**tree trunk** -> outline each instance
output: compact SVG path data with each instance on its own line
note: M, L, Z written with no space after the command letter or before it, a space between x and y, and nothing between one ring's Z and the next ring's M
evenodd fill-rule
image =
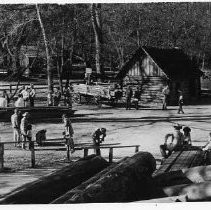
M87 184L82 187L78 186L79 191L75 191L73 195L70 193L71 197L63 203L85 203L122 202L128 202L136 200L145 199L150 199L153 192L153 184L151 176L156 167L156 162L154 158L150 153L144 152L139 152L132 157L126 159L109 170L105 170L100 177L97 173L96 178L92 178L93 182L88 181Z
M94 31L95 37L95 42L96 52L95 56L96 64L96 70L97 74L103 76L104 74L104 72L102 66L102 60L101 56L102 52L102 28L101 24L100 15L101 5L99 4L92 4L91 7L91 15L92 23Z
M90 156L86 159L82 159L78 161L70 163L70 165L63 168L47 176L45 176L31 183L25 185L21 187L9 194L0 201L0 204L46 204L51 202L73 188L77 186L88 179L108 166L108 162L103 159L102 157L98 156Z
M129 157L125 157L127 158L124 158L117 163L114 163L97 174L91 178L84 182L80 185L73 189L69 191L65 194L53 201L52 204L62 204L67 202L76 192L79 193L79 192L82 193L85 189L85 188L99 179L106 173L113 169L114 168L119 164L126 160Z
M50 54L48 43L45 30L41 17L39 8L37 4L36 5L37 14L41 29L42 33L45 46L46 53L47 65L47 74L48 90L49 92L53 91L53 85L52 68L52 58Z

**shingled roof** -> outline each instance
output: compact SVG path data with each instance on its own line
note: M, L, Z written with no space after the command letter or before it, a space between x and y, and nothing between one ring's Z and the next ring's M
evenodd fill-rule
M135 63L135 62L141 58L139 57L145 54L148 54L152 59L160 68L167 76L170 79L175 79L187 77L191 76L196 73L199 77L201 74L201 72L196 64L180 49L175 48L171 49L165 49L150 47L140 47L130 58L124 65L120 71L117 75L117 78L121 78L125 76L129 70Z

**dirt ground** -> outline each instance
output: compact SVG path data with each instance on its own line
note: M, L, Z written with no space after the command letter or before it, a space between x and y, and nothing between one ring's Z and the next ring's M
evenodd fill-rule
M77 110L73 119L74 137L75 143L86 142L91 142L91 135L94 130L99 127L105 127L107 130L107 135L105 143L120 143L123 145L140 145L140 150L151 152L156 159L159 166L159 164L161 157L159 149L159 145L163 143L165 134L173 131L173 124L178 123L185 125L190 126L192 130L191 134L193 142L193 145L204 145L206 140L208 139L208 134L211 129L211 105L205 105L185 106L184 108L185 114L177 114L177 107L169 107L169 109L165 111L158 109L125 110L124 108L115 108L104 106L100 109L94 106L78 105L73 108ZM11 147L6 146L5 157L5 166L11 168L20 169L30 167L30 155L29 151L25 151ZM44 151L40 152L36 152L36 162L38 167L55 166L60 166L67 163L65 159L66 154L65 151ZM41 129L47 129L47 137L52 138L61 137L63 129L62 123L58 122L44 123L38 123L33 125L33 133ZM1 141L12 141L12 131L10 123L0 123L0 135ZM114 149L114 158L119 159L125 156L130 156L134 154L135 148L119 149ZM76 151L72 156L72 160L75 160L83 156L82 151ZM108 148L101 151L103 157L108 158ZM90 154L94 152L91 150Z

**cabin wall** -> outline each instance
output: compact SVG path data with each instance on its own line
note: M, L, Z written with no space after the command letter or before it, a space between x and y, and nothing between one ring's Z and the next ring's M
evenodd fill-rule
M198 98L200 94L200 79L194 76L190 78L183 78L173 81L168 79L164 72L162 71L150 57L146 55L145 57L142 57L135 62L129 70L127 74L123 79L123 86L127 86L128 84L132 85L135 91L136 86L140 86L142 91L140 104L148 104L150 103L154 105L161 106L163 97L162 92L163 88L169 83L170 90L169 105L178 105L178 99L179 95L178 91L180 88L183 92L183 95L185 104L190 104L193 100L193 98Z
M165 75L159 67L151 60L149 56L145 56L136 61L129 70L127 74L123 79L123 86L126 88L127 85L132 85L134 92L136 88L138 85L141 89L141 99L140 104L153 105L161 106L162 102L162 97L163 99L162 92L163 88L167 85L167 79Z

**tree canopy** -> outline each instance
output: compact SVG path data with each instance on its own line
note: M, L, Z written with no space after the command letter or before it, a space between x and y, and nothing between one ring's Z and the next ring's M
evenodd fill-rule
M98 9L100 9L102 45L100 50L102 63L104 67L120 68L132 53L140 46L150 46L164 48L171 48L178 47L182 49L189 55L196 58L200 64L204 60L206 65L209 65L211 58L211 2L179 2L169 3L112 4L101 4ZM48 42L50 54L61 54L68 51L69 61L74 53L83 57L85 61L95 68L96 51L95 47L96 35L93 28L91 6L90 4L66 4L62 5L54 4L41 4L39 7L45 29L47 42ZM21 46L28 45L28 46L37 45L44 49L44 43L41 36L41 30L36 12L36 6L32 4L11 4L9 5L0 5L0 46L1 54L8 55L11 57L9 67L14 73L18 68L18 56Z

